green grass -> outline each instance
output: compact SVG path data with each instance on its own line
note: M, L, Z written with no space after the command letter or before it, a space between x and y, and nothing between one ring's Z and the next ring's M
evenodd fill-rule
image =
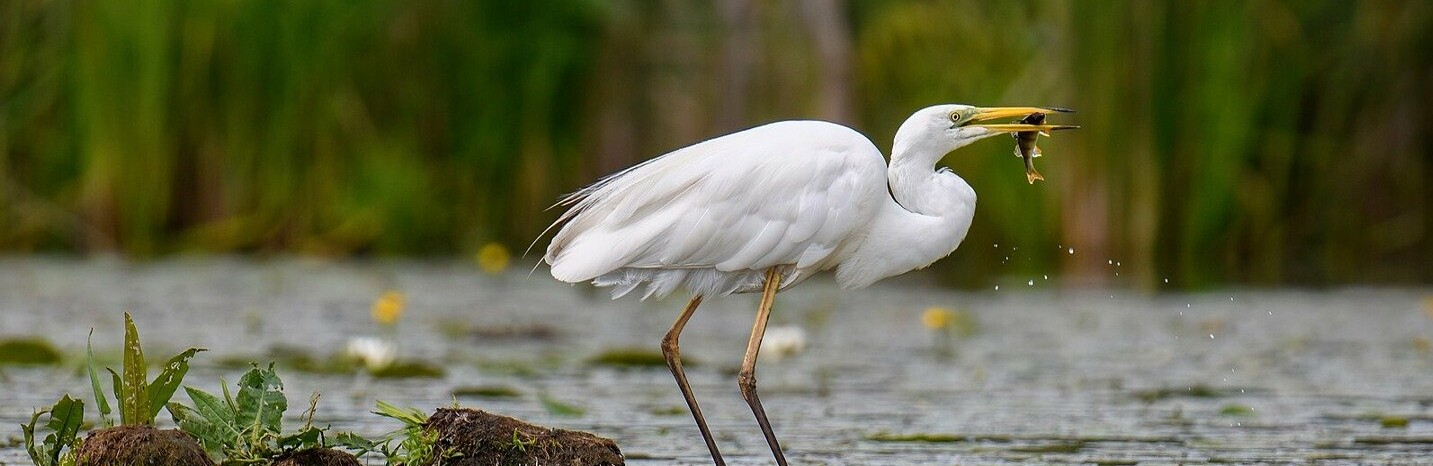
M793 2L761 3L752 10L754 56L732 67L722 15L706 3L535 1L96 2L21 0L0 3L0 251L117 251L139 258L194 251L339 255L470 254L488 241L526 246L558 213L544 210L556 197L624 166L724 131L782 118L831 117L850 123L887 150L894 130L912 110L937 102L1060 105L1080 110L1065 120L1085 126L1043 142L1045 184L1027 185L1008 142L985 141L946 158L981 194L975 225L955 258L936 265L950 283L982 286L991 274L1031 276L1054 272L1112 279L1106 258L1122 260L1121 279L1151 287L1196 287L1224 282L1281 283L1400 282L1433 280L1433 170L1429 155L1433 110L1418 101L1433 58L1433 3L1268 0L1259 2L849 1L844 12L849 75L831 71L834 61L821 58ZM831 94L851 110L831 110Z

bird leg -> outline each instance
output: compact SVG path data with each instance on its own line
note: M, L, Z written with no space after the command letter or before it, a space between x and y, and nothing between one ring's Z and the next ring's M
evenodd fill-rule
M772 267L767 272L760 303L748 345L738 377L738 382L742 396L748 402L779 465L783 466L787 465L783 452L775 436L759 399L756 388L755 371L758 353L766 328L772 305L781 281L781 276L776 267Z
M683 370L678 341L684 327L702 301L702 295L695 295L691 299L675 323L663 339L661 345L662 351L668 365L677 382L691 413L692 413L714 461L717 466L726 466L699 407Z

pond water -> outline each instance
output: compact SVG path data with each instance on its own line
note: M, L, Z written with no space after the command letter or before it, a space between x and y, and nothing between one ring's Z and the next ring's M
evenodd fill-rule
M1155 295L1125 290L1060 290L1043 282L1006 291L954 292L900 279L860 291L840 291L830 281L813 280L779 296L771 325L800 326L808 337L805 351L780 359L763 357L758 374L763 401L792 464L1167 464L1172 463L1433 464L1433 310L1426 290L1246 291ZM116 261L0 258L0 337L42 334L72 356L62 367L0 367L0 426L0 444L10 444L34 407L50 404L64 392L89 398L88 381L78 369L90 327L97 352L113 355L121 343L123 310L133 312L151 359L166 357L188 346L206 346L185 383L217 392L221 376L233 382L244 368L230 363L277 351L325 356L340 353L351 337L380 334L370 317L370 304L385 290L402 290L407 309L395 332L402 358L426 361L447 370L440 379L377 379L364 375L306 373L280 368L291 404L291 425L312 391L321 392L316 422L373 436L394 429L396 423L369 414L376 400L428 409L452 404L460 387L510 387L516 397L457 396L458 403L552 426L586 430L615 439L634 465L710 464L703 443L665 366L621 369L589 363L603 351L624 348L654 350L683 303L681 298L641 303L555 282L543 270L487 277L467 263L180 259L140 265ZM755 295L708 300L688 326L682 341L692 384L730 464L774 464L738 389L734 377L754 313ZM921 325L922 309L946 307L973 325L960 335L943 339ZM21 447L0 448L2 464L29 464ZM575 406L581 414L545 407L544 399Z

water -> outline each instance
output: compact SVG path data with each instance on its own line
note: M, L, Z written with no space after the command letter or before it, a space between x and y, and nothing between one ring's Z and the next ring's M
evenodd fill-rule
M1433 318L1424 309L1427 292L1411 290L1294 291L1147 295L1123 290L1053 291L1041 288L967 293L936 290L908 278L849 293L817 279L779 295L772 323L803 326L808 336L804 353L762 361L757 376L768 412L793 464L1230 463L1349 464L1433 464ZM233 382L242 369L218 366L215 361L286 346L325 355L341 351L350 337L378 333L368 314L373 299L388 289L403 290L408 304L397 335L403 356L438 363L449 371L443 380L386 380L282 371L292 405L302 405L312 391L322 392L317 422L374 436L397 426L369 414L376 399L428 409L452 403L455 387L479 385L515 387L523 396L511 399L460 398L460 403L557 427L587 430L615 439L634 465L709 464L704 447L666 368L623 370L591 366L585 361L607 348L655 348L683 303L680 298L642 304L555 282L541 273L485 277L467 263L272 261L185 259L142 265L106 261L0 259L0 336L43 334L75 356L82 354L87 333L94 326L96 350L109 353L120 346L122 309L134 312L151 358L165 357L191 345L207 347L186 382L216 391L220 375ZM755 295L710 300L698 311L681 340L692 383L730 464L772 464L765 444L736 387L735 376L756 302ZM71 364L60 368L4 368L0 373L0 425L15 426L64 392L88 397L88 382ZM965 310L979 323L973 335L942 339L921 326L920 311L931 306ZM543 409L542 395L583 408L586 415L565 418ZM0 449L0 464L29 464L21 448ZM955 442L890 442L919 435L965 437ZM1409 418L1407 428L1382 428L1383 415ZM533 328L556 331L552 338L524 338ZM0 441L19 434L19 428L0 428Z

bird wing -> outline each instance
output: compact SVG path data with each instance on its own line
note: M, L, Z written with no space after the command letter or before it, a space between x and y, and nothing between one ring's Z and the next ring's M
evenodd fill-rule
M551 242L544 258L552 266L552 276L567 282L583 282L620 268L714 268L719 271L762 270L775 265L795 265L799 269L821 264L873 215L878 197L886 191L885 164L880 152L859 132L831 123L808 121L774 123L713 139L666 154L608 177L564 199L560 204L573 206L557 220L564 225Z

